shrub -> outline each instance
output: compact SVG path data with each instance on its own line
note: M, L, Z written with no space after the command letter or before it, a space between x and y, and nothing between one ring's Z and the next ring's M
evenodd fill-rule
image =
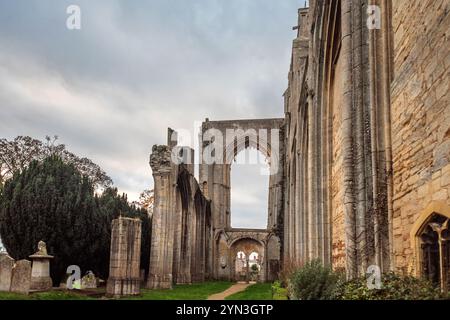
M367 285L367 279L363 277L340 283L337 288L336 293L336 299L347 300L429 300L442 299L440 289L434 286L428 281L410 276L402 276L392 273L383 274L381 280L382 285L381 289L369 289Z
M14 176L8 180L0 191L0 235L7 251L15 260L26 259L37 250L37 243L41 240L46 242L49 255L54 255L51 265L51 276L56 287L64 276L69 265L79 265L83 272L90 270L104 279L108 277L109 267L109 257L111 230L111 221L121 214L125 216L138 217L143 221L143 241L142 246L143 268L148 267L148 261L150 234L150 220L145 210L141 210L129 205L125 195L119 196L116 189L108 189L99 197L95 195L93 182L87 177L80 174L74 165L64 163L60 157L52 156L40 162L34 161L26 168L19 172L15 172Z
M273 300L288 300L288 292L286 288L283 288L280 281L277 281L272 284L272 296Z
M288 286L290 277L299 269L303 267L303 263L296 261L298 260L285 259L283 262L283 267L281 271L279 273L280 284L281 286L286 288Z
M310 261L291 275L289 279L288 290L291 299L308 300L330 300L335 298L337 286L342 277L339 273L334 272L330 267L323 266L321 262L317 260Z
M16 172L13 178L7 181L1 194L0 209L0 233L5 246L9 254L16 260L26 259L37 250L37 242L43 240L47 243L48 252L56 257L51 262L51 275L57 285L69 265L76 264L83 269L95 269L98 250L102 244L97 237L101 224L101 217L96 209L96 200L92 183L78 172L74 166L66 164L58 157L51 157L41 162L33 161L28 167L21 172Z

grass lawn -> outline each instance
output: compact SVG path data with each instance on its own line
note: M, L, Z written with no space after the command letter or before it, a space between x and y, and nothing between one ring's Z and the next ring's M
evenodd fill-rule
M222 292L231 287L233 283L224 281L220 282L208 282L189 285L177 285L171 290L154 290L142 289L140 296L121 298L125 300L206 300L210 295ZM99 295L94 296L88 296L82 292L56 291L33 293L29 295L16 294L14 293L0 292L0 300L90 300L99 298ZM245 291L227 297L226 300L272 300L272 289L270 283L260 283L249 286Z
M272 297L272 284L270 283L257 283L246 288L244 291L236 293L232 295L225 298L227 300L273 300Z
M204 282L206 283L201 283L189 285L177 285L171 290L146 290L148 289L141 290L141 295L134 297L127 297L123 299L132 300L206 300L210 295L224 291L230 287L234 283L230 282Z
M94 299L85 295L64 291L53 291L49 292L43 292L35 293L28 295L19 294L15 293L4 292L0 292L0 300L89 300Z

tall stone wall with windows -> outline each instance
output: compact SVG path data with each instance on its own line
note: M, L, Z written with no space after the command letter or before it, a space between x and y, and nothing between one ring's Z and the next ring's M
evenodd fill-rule
M232 246L235 240L256 238L264 251L262 266L269 271L263 278L273 280L280 261L284 266L316 259L346 272L348 278L363 276L372 265L378 266L382 272L393 270L421 275L421 265L424 260L423 245L433 246L434 260L437 243L423 236L436 236L430 228L450 218L450 2L446 0L310 0L310 7L300 9L296 36L293 43L287 90L284 94L285 119L265 119L218 121L205 121L202 125L202 135L211 130L224 134L227 129L238 129L244 133L232 139L232 143L223 143L224 159L231 159L241 150L252 146L263 152L280 169L270 177L268 230L256 230L254 235L243 230L232 230L230 223L230 162L208 164L202 162L199 167L200 186L193 176L193 165L174 165L171 158L171 149L177 145L168 140L167 146L155 146L150 160L155 181L155 209L153 218L152 253L148 286L152 288L168 288L174 283L189 283L210 277L216 279L233 279ZM278 129L276 137L270 144L259 129ZM200 144L201 151L217 140L211 139ZM274 157L273 142L280 143L278 157ZM445 259L450 259L449 249ZM259 132L252 135L246 131Z
M450 216L450 40L450 2L443 0L432 1L382 0L339 0L321 1L310 1L310 8L299 10L298 34L294 41L288 89L285 94L286 130L286 166L284 227L284 256L299 262L318 258L338 269L345 269L349 278L364 274L370 265L378 265L382 271L395 270L420 275L425 254L435 254L423 252L423 245L436 246L435 242L423 239L423 233L433 235L429 222L440 223Z
M394 180L393 225L395 266L399 271L420 273L415 260L420 259L411 240L414 225L422 214L428 215L433 210L442 215L450 215L446 208L450 203L450 2L445 0L419 1L394 0L392 11L394 75L392 85L392 139Z
M390 262L389 221L389 182L390 164L388 102L389 71L375 66L390 64L389 56L383 53L382 48L389 40L388 26L381 31L371 30L367 27L369 1L332 0L328 1L310 1L310 8L299 10L298 34L294 41L288 89L285 94L286 130L286 185L284 253L284 257L291 257L298 263L313 259L318 259L339 269L344 269L349 278L364 274L369 265L376 264L383 270L388 270ZM378 4L386 16L389 9L385 1L371 1L372 4Z

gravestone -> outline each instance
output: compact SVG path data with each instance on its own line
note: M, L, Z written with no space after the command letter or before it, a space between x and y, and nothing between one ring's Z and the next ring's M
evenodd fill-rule
M30 290L31 284L31 262L27 260L21 260L16 262L12 270L11 285L10 291L16 293L28 294Z
M11 287L12 270L14 265L14 260L6 254L0 254L0 291L6 291L6 292L10 291Z
M97 288L97 280L93 272L92 271L88 271L86 275L81 279L81 289L93 289Z

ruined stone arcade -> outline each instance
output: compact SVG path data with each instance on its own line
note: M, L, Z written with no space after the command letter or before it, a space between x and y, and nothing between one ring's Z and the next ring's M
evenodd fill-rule
M427 277L435 282L448 283L449 267L441 262L449 259L450 252L440 231L447 227L450 216L450 78L449 51L450 5L448 1L335 0L325 1L310 1L310 8L300 9L296 38L293 42L291 65L288 76L288 87L284 94L284 118L222 121L205 121L200 128L201 142L199 147L198 180L194 176L194 150L180 147L175 153L183 160L174 165L172 150L178 146L170 130L167 146L154 146L150 161L155 181L155 210L153 220L152 251L148 288L169 288L175 283L190 283L207 279L237 280L236 261L257 252L260 265L259 281L273 281L284 264L318 259L353 278L365 274L369 266L378 266L382 272L393 271ZM230 174L232 160L245 148L255 148L265 156L270 166L269 199L267 228L263 230L232 229L230 221ZM374 5L379 11L379 26L371 28ZM214 161L204 159L206 150Z

